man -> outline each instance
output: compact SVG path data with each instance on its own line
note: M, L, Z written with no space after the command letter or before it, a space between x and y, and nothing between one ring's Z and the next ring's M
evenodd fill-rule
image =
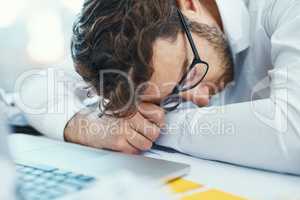
M102 116L98 117L99 111L89 110L76 114L69 122L64 130L64 138L68 141L100 148L106 148L129 153L136 153L150 148L155 142L201 158L223 161L253 167L284 172L300 174L300 139L298 123L300 116L298 102L300 96L298 88L299 83L300 45L298 37L300 33L300 3L295 0L280 1L270 0L251 1L243 0L226 1L222 0L187 0L167 1L163 0L143 1L96 1L90 0L85 3L82 13L75 25L72 49L76 70L87 81L105 98L100 108L113 117ZM112 73L108 74L106 70L118 70L132 79L133 99L123 75ZM211 104L210 108L183 109L182 99L189 100L202 107ZM166 133L170 133L157 140L162 126L164 110L173 112L167 114ZM90 126L97 126L102 128L83 129L78 126L83 120ZM232 66L234 66L234 84L227 84L232 80ZM208 97L222 90L224 91L210 99ZM36 125L40 129L49 134L49 130ZM52 117L44 115L44 122ZM155 116L153 109L159 113ZM220 107L224 103L229 105Z
M221 30L221 22L204 9L208 24L194 23L192 27L196 33L189 41L185 37L181 21L186 24L185 19L179 19L176 1L141 1L133 3L133 1L87 1L82 12L81 16L75 24L72 48L76 69L86 81L93 85L98 94L106 99L109 103L105 105L105 109L120 115L124 114L128 116L129 110L134 110L134 105L127 105L138 102L129 102L134 93L140 89L139 94L140 101L160 104L163 98L170 96L173 89L181 79L181 84L190 87L184 90L188 92L197 85L196 90L202 94L194 99L198 104L208 105L208 94L210 83L220 86L232 80L232 61L229 46L224 35ZM133 151L149 149L157 138L159 130L152 127L141 119L137 119L139 127L134 127L129 131L131 135L119 142L128 143L127 148L133 146ZM112 73L106 73L103 77L104 92L100 94L100 77L102 72L107 69L117 71ZM70 135L66 130L66 137L72 140L75 130ZM142 116L150 113L147 108L140 112ZM187 70L191 68L185 78L182 78ZM196 48L201 48L201 58ZM123 113L118 113L118 109L124 109ZM202 59L210 62L209 67ZM114 147L108 146L104 144L104 147L115 149ZM133 87L132 91L128 82L132 83ZM199 85L202 80L208 83ZM198 16L191 13L195 19ZM148 132L143 130L148 126ZM115 138L112 143L118 143ZM189 95L182 93L183 97ZM127 81L127 75L131 79ZM197 47L193 50L195 44ZM139 132L148 134L139 134Z

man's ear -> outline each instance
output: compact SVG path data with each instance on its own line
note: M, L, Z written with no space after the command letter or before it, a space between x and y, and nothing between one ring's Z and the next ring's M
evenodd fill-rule
M201 7L200 2L199 0L177 0L177 5L182 12L190 11L198 13L201 11Z

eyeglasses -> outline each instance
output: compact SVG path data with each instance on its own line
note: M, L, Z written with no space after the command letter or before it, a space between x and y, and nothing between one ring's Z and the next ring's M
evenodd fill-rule
M169 112L175 110L183 101L183 99L178 95L182 92L184 92L192 89L199 85L207 75L209 68L209 64L201 59L197 50L196 46L192 37L191 32L187 24L187 22L181 11L177 8L177 10L180 20L189 42L193 52L194 56L194 58L192 62L189 67L186 71L178 84L173 90L169 96L162 101L161 106L163 108L167 111Z

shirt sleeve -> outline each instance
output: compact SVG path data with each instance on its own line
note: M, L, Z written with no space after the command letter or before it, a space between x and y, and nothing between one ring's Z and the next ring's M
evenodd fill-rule
M168 115L168 127L164 132L159 144L170 146L185 153L201 158L226 162L244 166L286 173L300 174L300 128L299 124L300 118L300 24L300 5L299 1L275 1L274 5L268 14L268 19L265 24L272 43L272 62L274 67L268 74L269 85L271 89L271 93L270 98L266 99L223 106L219 107L201 108L185 110L179 110Z
M88 94L87 85L74 73L69 73L65 71L56 69L49 69L45 70L34 70L25 75L18 81L17 86L18 94L16 100L17 106L22 110L30 125L37 129L38 131L51 138L60 140L64 140L64 129L71 118L78 112L89 104L91 104L91 98L88 98ZM97 99L93 98L93 103L97 102Z

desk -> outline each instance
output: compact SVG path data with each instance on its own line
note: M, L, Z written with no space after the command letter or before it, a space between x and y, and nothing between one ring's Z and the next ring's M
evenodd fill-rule
M213 188L217 189L250 199L273 200L300 200L300 177L280 174L246 168L227 164L199 159L177 153L169 153L161 151L153 150L144 154L146 156L173 161L186 163L191 165L191 172L184 178L202 184L209 188ZM24 141L19 139L13 142L15 152L20 152L29 151L45 147L43 146L33 146L23 145ZM10 139L14 137L16 138L16 136L11 136Z
M184 178L202 184L209 188L214 188L250 199L273 200L300 200L300 177L269 172L246 168L218 162L203 160L177 153L170 153L154 150L144 154L146 156L168 160L187 163L191 165L191 171L189 175Z

